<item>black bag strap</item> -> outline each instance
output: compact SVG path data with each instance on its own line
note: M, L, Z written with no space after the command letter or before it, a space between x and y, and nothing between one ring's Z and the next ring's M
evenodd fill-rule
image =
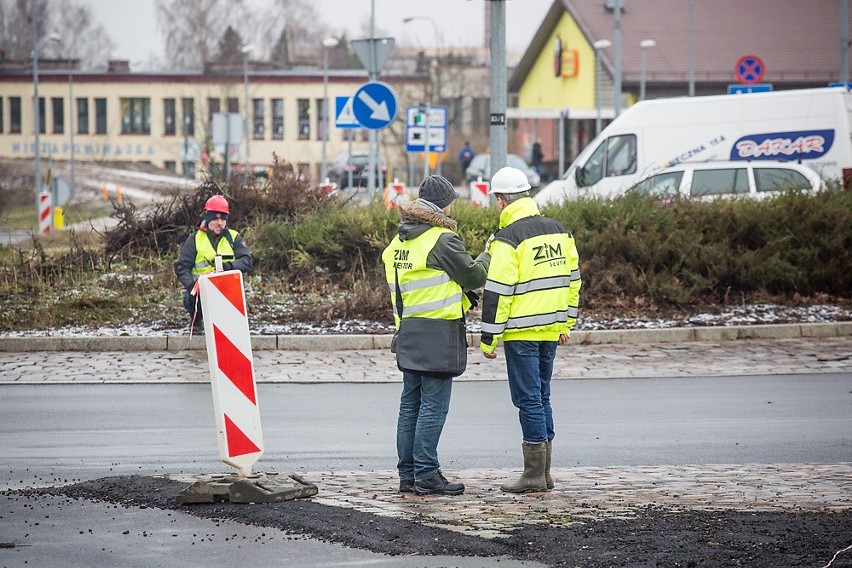
M403 301L401 291L399 286L398 269L396 265L394 266L395 276L395 292L396 302L395 302L397 314L401 322L402 318L403 308Z

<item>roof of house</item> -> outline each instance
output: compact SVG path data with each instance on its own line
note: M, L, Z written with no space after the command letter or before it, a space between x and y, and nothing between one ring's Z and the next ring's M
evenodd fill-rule
M734 72L737 61L744 55L757 55L765 64L765 83L821 82L840 79L840 2L836 0L816 0L809 2L798 0L622 0L623 7L621 27L622 77L625 82L639 82L641 53L640 41L653 38L657 44L647 52L647 81L686 81L689 75L690 31L690 5L692 6L694 26L695 81L737 83ZM606 0L554 0L510 80L509 90L516 93L542 51L562 15L567 11L574 19L590 43L603 39L613 40L613 13L605 8ZM613 47L602 50L602 61L611 73L613 67Z

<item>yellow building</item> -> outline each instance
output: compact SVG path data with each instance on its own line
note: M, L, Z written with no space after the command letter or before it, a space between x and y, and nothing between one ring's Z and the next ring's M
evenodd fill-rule
M236 113L241 127L245 118L248 132L229 152L233 172L242 170L247 154L254 170L272 164L274 154L316 180L322 159L324 74L320 69L276 71L250 68L245 82L242 67L219 72L191 73L130 73L121 62L111 62L109 72L69 72L65 61L41 62L37 88L40 101L40 155L44 159L70 160L72 137L76 160L149 162L157 166L192 176L198 171L221 166L226 148L213 144L212 118L215 113ZM34 81L30 67L0 69L0 157L34 157ZM366 131L335 128L335 97L351 97L367 80L364 70L332 70L328 72L329 132L325 155L328 162L349 148L347 134L353 133L353 150L366 150ZM399 75L381 78L397 91L400 109L419 98L411 93L422 91L424 77Z

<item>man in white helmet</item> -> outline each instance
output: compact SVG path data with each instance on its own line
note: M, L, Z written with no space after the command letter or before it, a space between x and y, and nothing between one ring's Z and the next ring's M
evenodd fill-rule
M550 384L557 345L567 342L570 330L576 322L581 284L578 255L573 236L561 223L541 215L536 204L529 196L530 185L524 173L515 168L505 167L494 173L489 192L495 196L500 213L499 228L486 247L492 256L483 297L481 349L487 359L495 358L498 339L503 339L511 398L518 410L523 437L524 472L517 481L500 485L503 491L515 493L553 489L550 468L554 430L550 396Z

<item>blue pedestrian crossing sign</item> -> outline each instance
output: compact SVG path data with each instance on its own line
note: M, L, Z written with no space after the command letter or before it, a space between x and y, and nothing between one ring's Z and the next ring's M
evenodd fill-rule
M397 112L397 97L393 89L383 82L374 81L366 83L359 88L354 95L352 108L355 117L364 128L375 130L386 128L395 119Z
M340 129L362 128L354 114L353 109L353 97L339 96L335 98L335 126Z

